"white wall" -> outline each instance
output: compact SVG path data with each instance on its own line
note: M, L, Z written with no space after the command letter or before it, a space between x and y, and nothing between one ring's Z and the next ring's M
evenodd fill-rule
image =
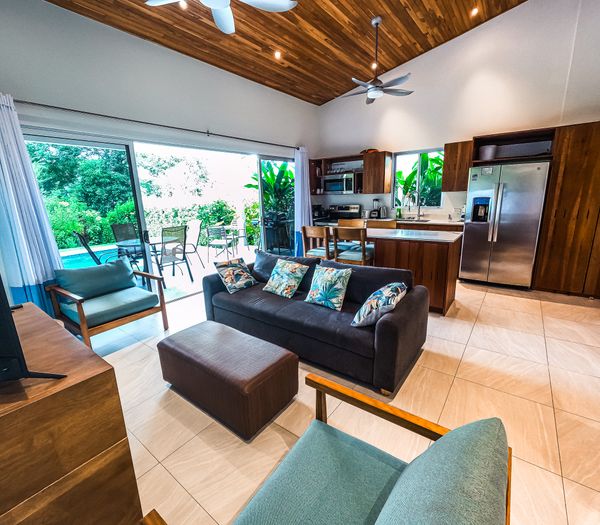
M410 71L413 77L405 86L416 91L408 97L385 97L366 107L363 96L334 100L321 108L319 115L321 147L318 152L320 156L344 155L372 147L395 152L437 147L449 142L467 140L476 135L596 120L600 120L600 0L530 0L520 6L433 50L384 75L384 81Z
M0 92L8 93L19 99L184 128L198 129L292 145L306 144L310 151L315 149L317 133L317 107L167 49L96 22L40 0L0 0ZM239 147L249 152L267 152L272 150L246 143ZM63 115L65 121L73 121L73 116ZM24 106L19 108L21 114L29 109ZM206 141L209 146L217 142Z

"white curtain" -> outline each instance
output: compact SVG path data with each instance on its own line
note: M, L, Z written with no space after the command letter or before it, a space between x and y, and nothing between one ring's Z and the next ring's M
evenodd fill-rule
M30 301L35 303L47 311L52 311L44 288L45 284L54 279L54 270L62 267L62 263L25 143L12 97L0 93L0 256L4 272L3 279L10 292L15 303Z
M309 167L309 159L306 147L298 147L295 152L295 219L296 241L296 255L303 255L301 227L312 225L312 218L310 188Z

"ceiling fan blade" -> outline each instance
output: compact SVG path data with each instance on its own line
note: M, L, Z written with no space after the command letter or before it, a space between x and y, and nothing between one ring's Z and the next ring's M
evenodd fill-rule
M259 9L270 12L284 12L288 11L292 9L297 6L297 1L289 0L241 0L242 2Z
M407 73L407 74L397 78L384 83L382 85L383 88L387 88L403 84L404 83L410 78L411 74L412 73Z
M145 2L147 6L156 7L171 4L176 3L180 0L148 0Z
M413 91L411 91L400 89L389 89L385 88L387 89L383 89L383 93L395 96L405 96L409 95L413 93Z
M360 90L360 91L344 95L340 98L344 98L353 96L366 94L368 91L368 89L364 89L366 90Z
M368 105L372 104L375 100L374 98L368 98L367 96L366 100L366 104Z
M359 80L353 77L352 80L355 84L359 85L366 88L369 88L374 87L370 83Z
M223 33L227 34L231 34L235 32L235 24L234 20L233 13L230 7L227 7L223 9L213 9L212 12L213 18L216 25Z

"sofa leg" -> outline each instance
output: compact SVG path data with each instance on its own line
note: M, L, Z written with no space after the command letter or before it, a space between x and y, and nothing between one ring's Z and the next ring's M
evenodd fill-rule
M389 398L392 394L393 393L385 389L381 388L380 389L380 394Z

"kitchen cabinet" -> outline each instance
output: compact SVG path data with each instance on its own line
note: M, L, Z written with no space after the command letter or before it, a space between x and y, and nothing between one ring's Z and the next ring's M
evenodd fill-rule
M539 241L534 278L534 288L544 290L577 294L599 295L598 261L599 257L598 221L600 212L600 122L557 127L553 147L553 157Z
M446 144L444 148L444 161L442 181L442 192L467 191L468 183L469 170L472 164L473 156L473 140L468 141L451 143Z
M309 176L310 190L311 194L316 194L318 189L322 188L321 179L323 172L323 159L310 159L309 162Z
M389 152L382 152L376 151L364 154L364 167L362 185L362 192L365 194L379 194L390 193L392 189L392 154Z

